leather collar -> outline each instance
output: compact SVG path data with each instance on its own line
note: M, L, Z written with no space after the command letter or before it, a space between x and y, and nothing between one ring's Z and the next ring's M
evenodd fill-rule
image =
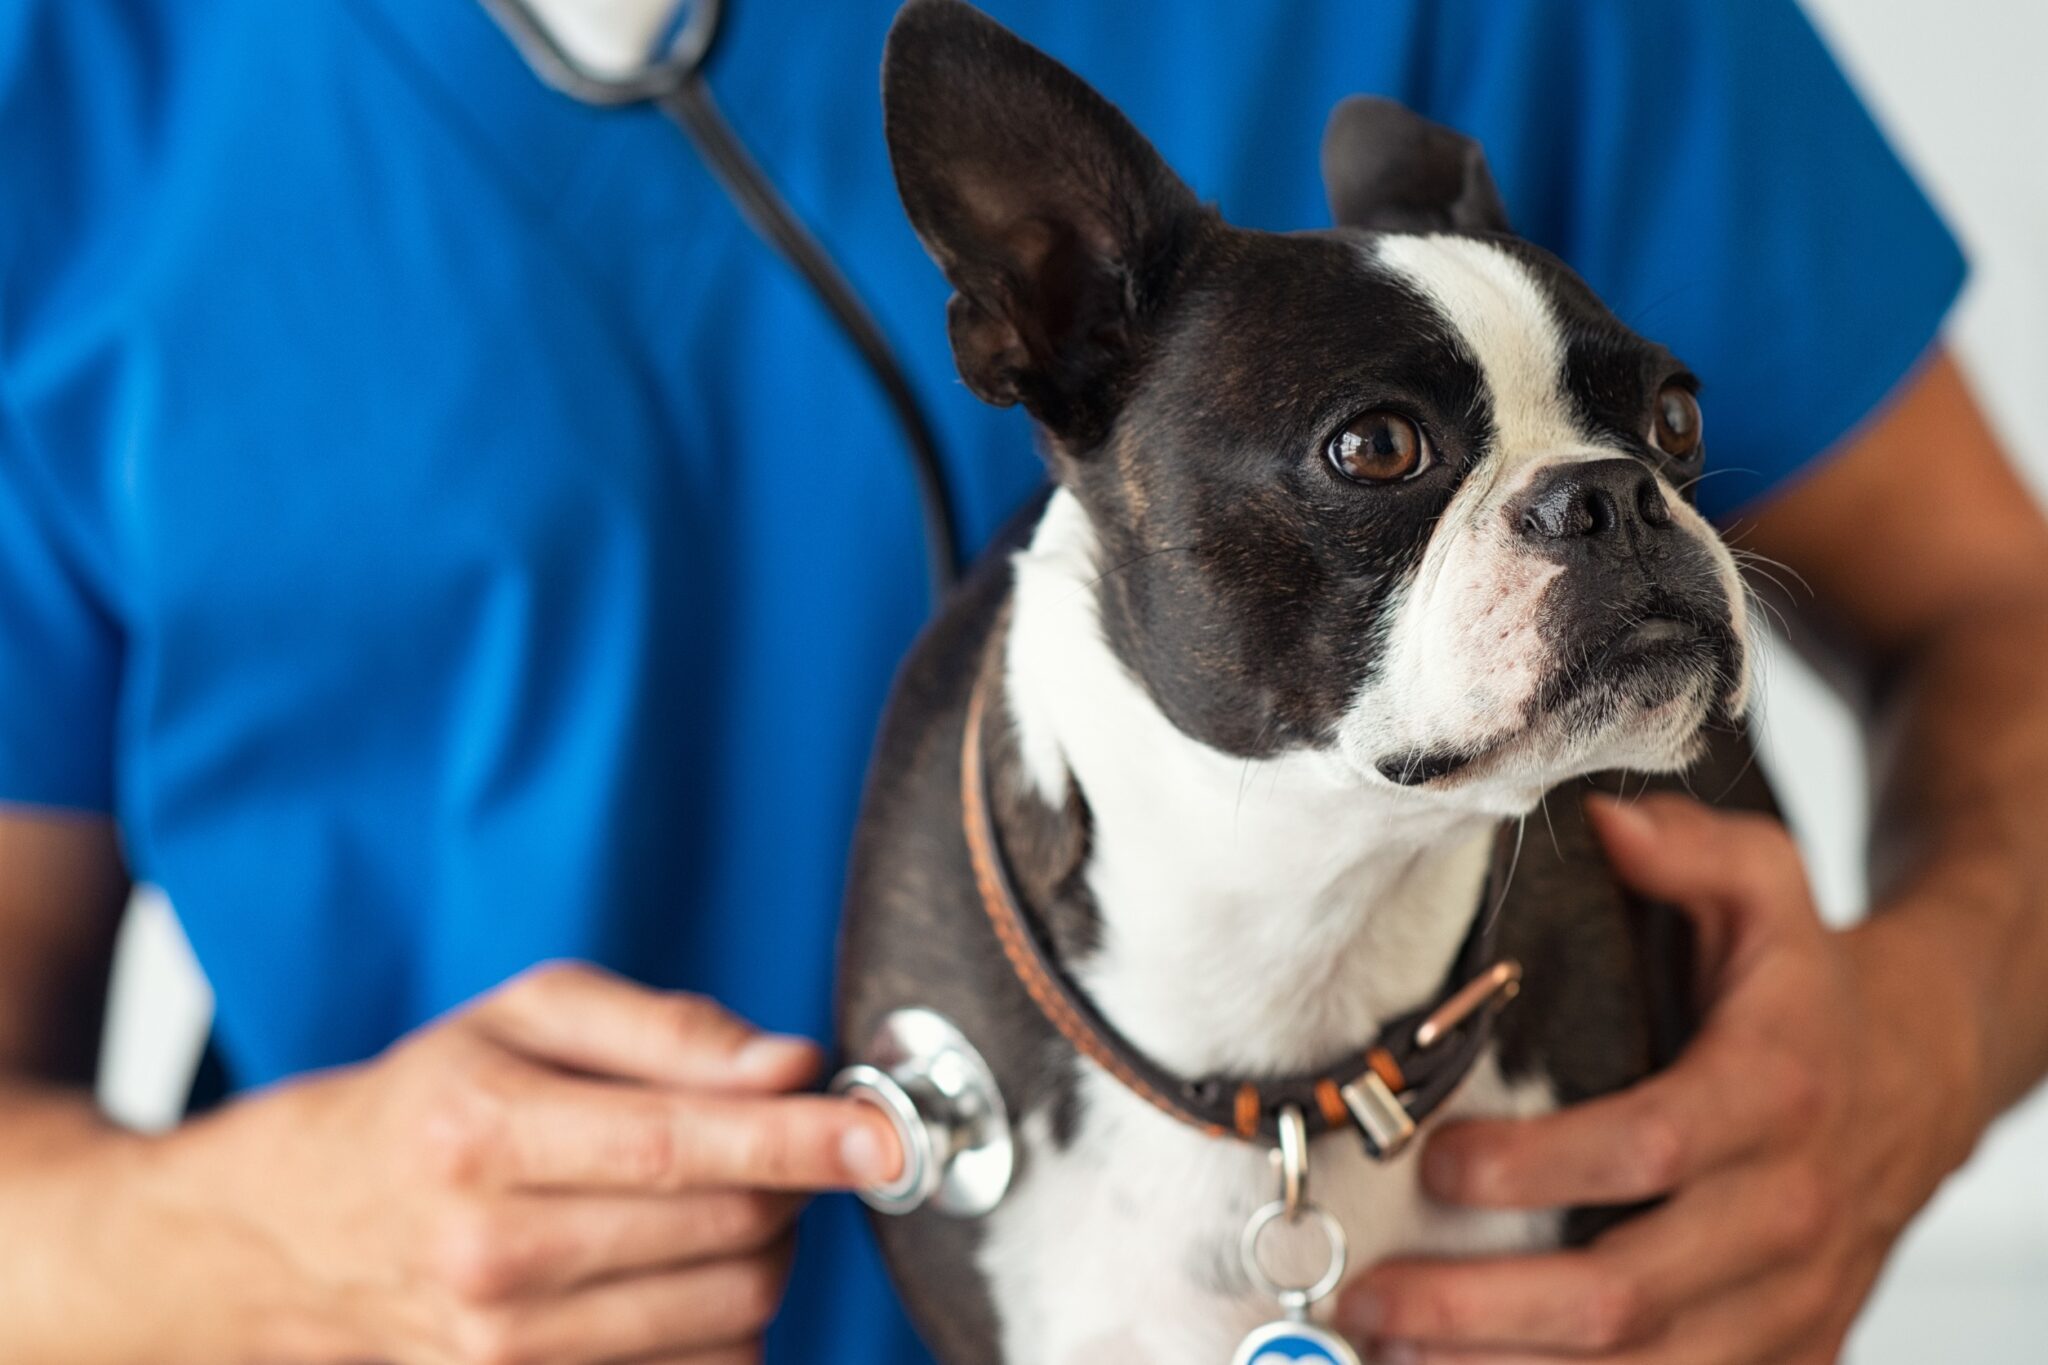
M1443 987L1427 1005L1389 1020L1366 1045L1317 1072L1275 1077L1215 1075L1186 1079L1157 1064L1106 1020L1052 955L1047 939L1015 891L995 824L982 742L990 671L982 670L969 701L960 756L962 824L982 906L1013 972L1044 1017L1071 1046L1154 1107L1209 1135L1277 1145L1282 1111L1298 1110L1311 1135L1347 1127L1357 1130L1372 1157L1387 1160L1402 1151L1417 1129L1450 1098L1484 1051L1500 1009L1519 989L1519 965L1497 957L1499 915L1515 851L1514 825L1501 827L1477 914Z

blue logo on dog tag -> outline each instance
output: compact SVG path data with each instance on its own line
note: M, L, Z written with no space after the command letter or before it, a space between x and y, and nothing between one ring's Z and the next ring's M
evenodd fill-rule
M1325 1330L1303 1322L1282 1321L1267 1324L1257 1329L1244 1340L1233 1359L1232 1365L1361 1365L1359 1357L1346 1342Z

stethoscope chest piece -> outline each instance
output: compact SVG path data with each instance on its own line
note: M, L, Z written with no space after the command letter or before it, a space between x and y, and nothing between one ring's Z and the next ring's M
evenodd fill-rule
M904 1154L904 1169L896 1182L860 1191L861 1198L878 1211L901 1215L926 1206L953 1217L974 1218L993 1211L1007 1191L1015 1164L1008 1113L995 1078L981 1055L948 1019L928 1009L909 1008L884 1016L868 1044L858 1054L864 1062L844 1068L832 1081L831 1092L872 1102L891 1119Z

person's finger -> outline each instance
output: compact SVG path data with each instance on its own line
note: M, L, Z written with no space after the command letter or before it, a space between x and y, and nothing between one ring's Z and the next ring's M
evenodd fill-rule
M433 1238L434 1269L467 1300L486 1303L564 1290L620 1275L758 1253L786 1236L803 1204L800 1195L731 1189L662 1196L574 1195L515 1195L500 1197L451 1215Z
M1822 1220L1820 1191L1789 1166L1757 1170L1743 1167L1685 1188L1670 1204L1621 1225L1584 1250L1453 1262L1421 1259L1385 1261L1347 1290L1337 1309L1339 1326L1354 1336L1443 1347L1605 1353L1646 1344L1690 1306L1801 1255Z
M863 1101L813 1095L680 1094L523 1068L495 1078L487 1102L453 1106L434 1134L443 1175L457 1184L528 1190L664 1194L720 1188L814 1191L858 1188L895 1179L903 1158L893 1127L876 1107Z
M1776 918L1772 912L1807 904L1804 867L1792 838L1779 821L1755 814L1719 811L1683 796L1665 793L1625 803L1600 794L1586 799L1587 816L1613 869L1622 882L1640 894L1676 904L1711 928L1731 918L1746 927ZM1786 888L1797 888L1799 895L1787 897Z
M510 1304L480 1317L475 1332L489 1339L475 1343L489 1359L585 1363L630 1361L749 1346L761 1335L774 1315L784 1292L793 1242L787 1239L758 1255L603 1282L561 1297Z
M1810 1355L1805 1344L1826 1316L1834 1281L1828 1275L1802 1271L1762 1276L1679 1315L1644 1343L1611 1351L1580 1352L1514 1347L1464 1347L1417 1342L1381 1341L1374 1343L1374 1365L1557 1365L1566 1360L1597 1360L1602 1365L1820 1365L1830 1357Z
M800 1088L814 1079L823 1059L818 1048L808 1040L763 1033L706 997L653 990L587 964L555 963L528 971L485 998L471 1013L471 1020L501 1042L537 1060L592 1074L680 1088L783 1091Z
M1484 1207L1542 1209L1633 1203L1666 1195L1684 1182L1754 1149L1810 1118L1817 1093L1813 1079L1781 1051L1754 1048L1735 1030L1711 1030L1702 1034L1671 1068L1617 1093L1530 1118L1466 1120L1447 1124L1426 1140L1421 1173L1428 1191L1447 1202Z
M1643 1356L1643 1365L1819 1365L1833 1354L1813 1355L1815 1329L1832 1317L1844 1288L1830 1269L1807 1258L1781 1273L1765 1275L1730 1293L1716 1297L1679 1316Z

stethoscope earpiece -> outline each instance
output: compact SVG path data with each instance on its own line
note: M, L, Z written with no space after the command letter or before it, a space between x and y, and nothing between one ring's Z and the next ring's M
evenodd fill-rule
M903 1151L904 1169L894 1182L860 1191L860 1198L880 1212L899 1215L926 1207L953 1217L975 1218L993 1211L1007 1191L1014 1167L1014 1150L1007 1110L993 1074L977 1050L948 1019L926 1008L908 1008L884 1016L861 1055L868 1060L841 1070L832 1080L830 1091L876 1105L890 1120Z

